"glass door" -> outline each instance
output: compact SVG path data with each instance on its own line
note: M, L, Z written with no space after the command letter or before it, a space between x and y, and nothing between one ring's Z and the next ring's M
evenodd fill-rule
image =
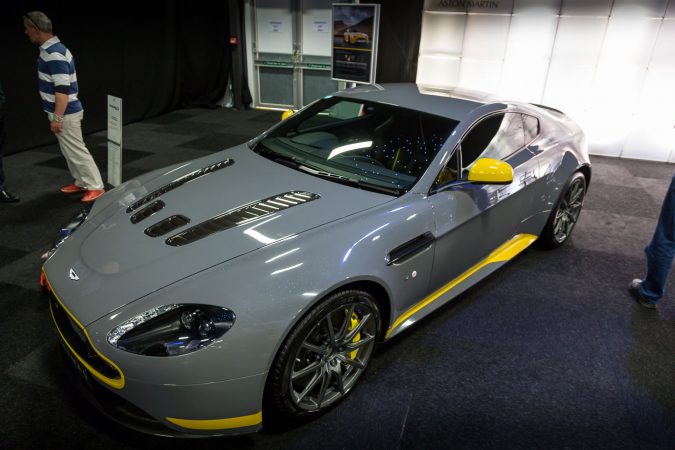
M331 79L331 33L332 29L331 0L255 0L253 17L255 33L253 45L254 72L257 106L279 108L291 108L298 109L315 100L339 89L339 83Z

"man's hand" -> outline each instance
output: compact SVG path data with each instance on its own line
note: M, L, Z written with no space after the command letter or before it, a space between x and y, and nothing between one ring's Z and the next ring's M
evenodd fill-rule
M57 134L61 133L63 130L62 122L52 121L50 123L50 128L52 133Z

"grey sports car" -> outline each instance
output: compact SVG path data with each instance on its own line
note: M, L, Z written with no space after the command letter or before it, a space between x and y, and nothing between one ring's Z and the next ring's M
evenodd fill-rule
M257 431L267 419L306 419L329 409L350 393L367 368L377 342L389 340L493 272L537 240L545 247L558 247L568 239L578 219L591 174L583 131L570 119L555 109L530 104L497 101L488 96L459 90L431 90L415 84L357 87L320 99L249 142L199 159L148 173L105 194L63 228L42 269L50 293L51 312L64 353L78 373L84 393L109 416L139 430L168 435L219 435Z

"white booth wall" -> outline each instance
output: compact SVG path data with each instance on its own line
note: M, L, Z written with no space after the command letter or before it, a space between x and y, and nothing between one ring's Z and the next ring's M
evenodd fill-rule
M425 0L416 83L439 87L455 86L494 93L507 99L543 104L560 109L579 122L586 132L591 154L650 160L675 162L675 0Z

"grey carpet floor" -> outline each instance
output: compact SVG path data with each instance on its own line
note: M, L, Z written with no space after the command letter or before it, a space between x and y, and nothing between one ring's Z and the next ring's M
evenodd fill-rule
M675 449L675 302L672 285L657 311L646 311L633 302L624 288L633 277L644 275L643 247L651 237L662 200L675 167L671 164L592 157L593 177L584 209L571 241L555 252L531 248L477 286L391 342L381 345L360 385L338 408L307 424L291 429L194 443L142 435L116 425L89 406L74 389L60 357L47 303L37 284L41 255L50 245L56 230L81 207L77 198L60 195L58 187L71 181L56 144L5 157L9 188L23 199L19 204L0 204L0 401L0 448L168 449L194 445L205 448L422 448L594 448ZM181 110L124 128L124 180L152 169L198 157L249 139L278 120L277 111ZM84 138L101 168L106 166L105 134L98 133Z

